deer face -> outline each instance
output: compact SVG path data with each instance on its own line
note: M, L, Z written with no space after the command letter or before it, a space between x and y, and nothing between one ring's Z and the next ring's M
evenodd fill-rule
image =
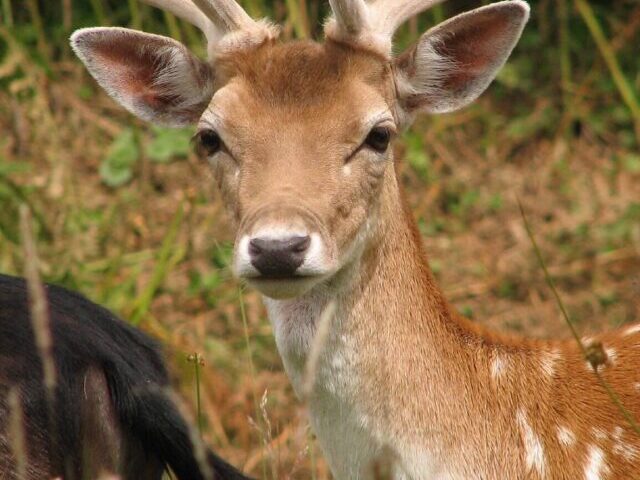
M234 1L220 1L224 15L212 17L212 25L236 24L237 31L222 39L210 33L196 6L185 0L186 11L173 11L203 27L210 38L211 61L204 62L191 55L184 46L170 39L123 29L87 29L74 33L71 44L97 81L118 101L141 118L164 124L197 124L196 142L201 153L211 164L225 203L237 228L234 255L234 272L272 299L297 297L322 282L326 281L359 256L375 225L383 183L396 185L390 145L395 134L417 111L442 112L456 110L472 101L485 89L505 61L521 31L528 14L528 7L521 1L499 2L454 18L424 34L412 49L395 59L390 54L389 24L380 26L382 35L369 31L376 12L363 12L369 5L359 0L332 3L337 17L327 25L328 40L322 44L307 42L277 43L273 27L249 20ZM395 24L419 5L414 1L396 14L380 16ZM393 7L393 2L380 1L371 8Z
M323 45L306 42L280 45L267 45L246 55L224 59L219 62L228 78L215 95L199 121L196 137L201 150L211 163L225 202L237 226L234 259L235 273L267 295L279 298L299 295L317 283L329 278L351 259L366 236L367 225L372 219L381 182L386 172L392 170L390 142L396 130L390 68L378 57L329 42Z

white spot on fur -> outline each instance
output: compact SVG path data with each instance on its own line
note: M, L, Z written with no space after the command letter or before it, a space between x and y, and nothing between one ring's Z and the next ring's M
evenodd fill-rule
M572 446L575 442L575 436L573 432L568 428L560 425L557 429L557 437L560 443L565 446L568 447Z
M500 355L496 355L493 359L491 363L491 375L494 380L496 380L504 374L507 367L507 361L505 357Z
M622 456L625 460L630 461L634 461L638 459L638 450L632 445L625 443L618 443L613 445L613 452L614 454Z
M640 334L640 324L636 324L627 328L625 331L624 336L627 336L635 334Z
M558 350L554 350L543 355L541 361L541 368L543 372L547 377L552 378L555 372L555 366L556 362L560 360L561 354Z
M343 172L345 176L350 176L352 172L351 165L349 164L347 164L343 166Z
M584 470L585 476L585 480L604 480L604 475L608 472L608 468L605 462L605 456L603 450L593 444L589 449L589 453L587 463Z
M617 455L622 456L625 460L630 461L635 460L638 454L637 449L633 445L623 442L624 429L619 426L614 428L614 430L612 434L612 438L614 442L612 449L613 453Z
M640 391L640 382L636 382L635 385L636 390Z
M516 414L516 419L521 429L523 440L525 446L526 464L528 471L534 470L544 477L546 465L545 458L544 448L538 435L533 430L529 424L525 412L521 409L519 409Z
M624 432L623 428L619 426L618 426L614 428L612 435L613 440L616 441L620 441L622 436Z
M607 348L606 347L605 352L607 356L607 360L610 365L614 365L617 359L617 351L613 348Z
M607 439L607 433L603 430L599 428L592 428L592 433L597 440L603 441Z

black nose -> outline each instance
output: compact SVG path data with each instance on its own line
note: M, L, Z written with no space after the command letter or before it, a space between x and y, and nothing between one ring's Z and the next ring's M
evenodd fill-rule
M303 262L305 257L306 252L310 244L310 236L294 236L284 239L273 239L255 238L250 240L249 245L249 252L252 264L263 276L272 278L285 277L293 275Z

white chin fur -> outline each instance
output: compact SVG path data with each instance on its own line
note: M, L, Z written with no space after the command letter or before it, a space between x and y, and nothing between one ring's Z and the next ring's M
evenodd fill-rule
M322 277L312 276L314 277L299 277L291 279L269 279L247 278L245 280L250 286L256 289L265 296L277 300L290 299L298 297L306 293L316 285L322 281Z

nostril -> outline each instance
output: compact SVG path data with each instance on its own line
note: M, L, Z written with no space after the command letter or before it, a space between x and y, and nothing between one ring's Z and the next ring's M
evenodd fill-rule
M278 277L285 277L293 275L297 269L301 266L304 261L306 251L308 250L311 240L309 236L294 236L282 239L262 238L254 238L249 241L248 248L252 264L263 276Z
M299 253L305 252L309 248L310 242L310 236L305 236L301 237L293 237L291 240L291 248L294 252Z
M252 256L259 255L263 250L264 245L263 240L257 239L252 239L249 243L249 254Z

